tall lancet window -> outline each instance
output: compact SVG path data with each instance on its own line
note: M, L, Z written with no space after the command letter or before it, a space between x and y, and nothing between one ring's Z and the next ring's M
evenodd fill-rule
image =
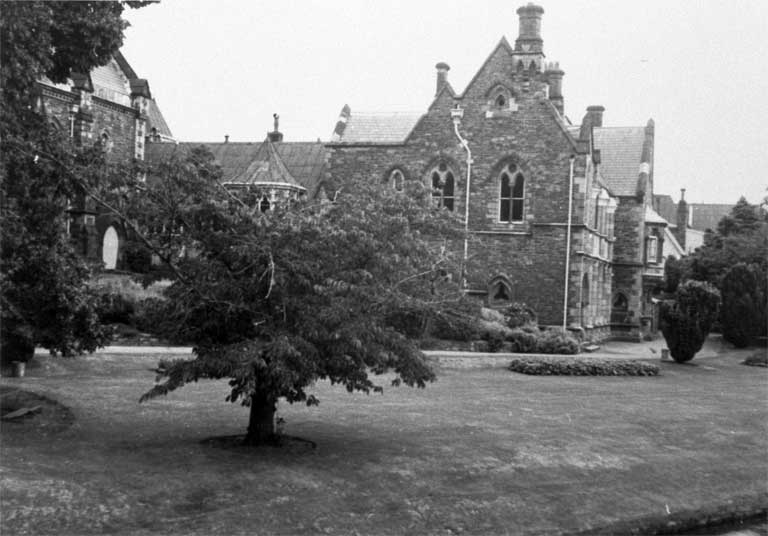
M446 163L442 162L432 170L430 174L430 178L432 187L432 196L433 202L436 207L444 207L452 211L454 210L455 192L455 182L453 173Z
M499 222L516 222L523 221L524 209L524 194L525 180L522 174L514 163L510 163L504 167L500 175L500 189Z

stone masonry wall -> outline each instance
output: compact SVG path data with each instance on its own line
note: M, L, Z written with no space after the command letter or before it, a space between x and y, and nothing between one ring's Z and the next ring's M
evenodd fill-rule
M359 145L329 144L329 190L337 188L346 180L367 180L383 182L392 168L396 166L403 170L407 179L429 182L428 172L441 159L452 168L456 181L454 210L463 217L466 191L466 154L455 135L450 111L458 103L464 110L459 130L473 152L469 225L477 240L471 248L468 275L471 290L481 293L486 290L490 279L501 274L509 276L515 301L524 301L536 309L541 323L559 325L562 321L570 157L575 154L574 176L581 179L574 192L573 222L583 222L588 203L584 195L587 161L584 153L565 132L563 123L546 94L545 83L537 73L515 71L510 50L499 44L460 99L445 90L441 92L402 145ZM499 222L500 172L508 162L514 163L525 175L524 217L522 222ZM580 267L575 254L581 244L574 239L571 255L569 303L569 322L577 321ZM512 103L504 108L495 108L493 98L497 91L507 91ZM609 296L600 295L595 303L605 303ZM594 293L605 292L603 285L595 287Z

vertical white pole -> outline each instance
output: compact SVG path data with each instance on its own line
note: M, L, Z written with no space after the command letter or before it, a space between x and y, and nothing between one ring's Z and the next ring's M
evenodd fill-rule
M573 154L570 158L569 185L568 208L568 214L566 236L566 255L564 285L563 318L563 330L567 329L568 296L569 286L570 255L571 243L571 229L573 194L573 184L574 162L575 157Z

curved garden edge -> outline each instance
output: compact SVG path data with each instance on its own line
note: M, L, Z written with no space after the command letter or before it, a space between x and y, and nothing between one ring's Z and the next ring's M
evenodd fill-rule
M575 536L642 535L646 536L659 535L680 535L713 529L723 528L743 522L747 523L764 522L768 521L768 492L755 495L733 497L726 504L709 505L699 508L688 509L675 512L644 516L620 521L609 525L591 528L573 533L568 533L567 536Z

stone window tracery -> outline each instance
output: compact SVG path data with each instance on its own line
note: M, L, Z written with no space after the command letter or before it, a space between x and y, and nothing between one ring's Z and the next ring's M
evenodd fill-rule
M453 171L445 162L441 162L431 170L429 175L432 187L432 197L433 203L436 207L440 208L444 207L451 211L454 211L455 193L455 181Z
M509 223L523 221L524 213L524 200L525 180L523 175L514 163L510 163L503 168L500 175L499 219L499 221Z

